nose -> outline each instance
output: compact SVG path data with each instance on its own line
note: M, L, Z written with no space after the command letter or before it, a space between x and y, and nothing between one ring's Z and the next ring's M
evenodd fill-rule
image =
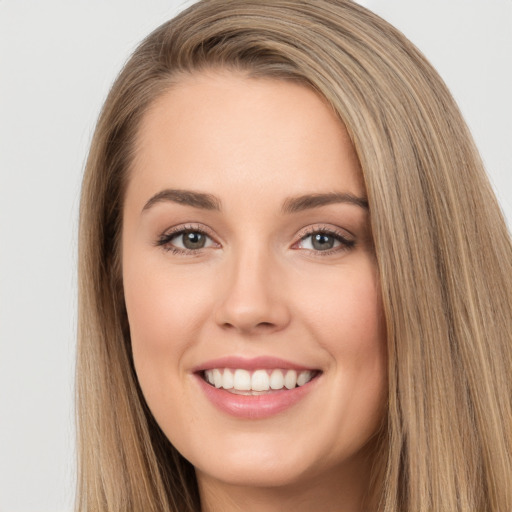
M269 252L263 249L257 250L247 248L242 254L234 255L225 263L227 271L218 276L221 283L215 314L216 323L223 329L247 335L269 334L283 329L290 323L290 312L282 270Z

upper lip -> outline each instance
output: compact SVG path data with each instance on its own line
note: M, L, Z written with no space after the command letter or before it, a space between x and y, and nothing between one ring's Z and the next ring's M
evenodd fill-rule
M311 370L311 371L319 369L310 366L299 364L279 358L270 356L260 356L252 358L246 358L238 356L227 356L207 361L198 365L192 369L193 373L211 369L221 368L244 369L250 371L261 369L293 369L299 371Z

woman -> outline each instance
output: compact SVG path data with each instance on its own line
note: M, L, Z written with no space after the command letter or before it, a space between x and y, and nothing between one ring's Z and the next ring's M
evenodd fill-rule
M126 64L106 101L91 147L82 192L80 245L80 317L78 359L79 479L78 510L440 510L509 510L512 506L511 353L512 259L509 235L467 128L444 84L417 50L395 29L363 8L348 1L232 1L208 0L194 5L149 35Z

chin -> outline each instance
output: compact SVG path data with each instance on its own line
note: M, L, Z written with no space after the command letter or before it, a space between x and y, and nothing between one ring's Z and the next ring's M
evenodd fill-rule
M220 481L227 485L241 487L249 487L272 488L293 486L311 477L313 472L301 466L299 467L294 463L283 461L274 461L265 463L255 457L255 460L224 460L214 465L206 464L202 467L196 466L196 471L209 478L215 480Z

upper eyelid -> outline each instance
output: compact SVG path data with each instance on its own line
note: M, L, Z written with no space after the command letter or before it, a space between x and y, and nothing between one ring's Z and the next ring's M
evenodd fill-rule
M326 228L313 228L312 230L301 235L299 239L295 242L292 247L296 246L314 234L319 233L324 233L336 239L340 245L336 249L335 247L321 251L317 250L300 248L300 249L311 252L316 256L326 256L338 253L353 247L356 245L356 239L352 236L349 237L341 233L338 229Z
M304 227L296 233L294 242L292 243L292 247L307 237L317 233L327 233L332 236L337 236L352 243L355 236L348 230L330 225L320 224ZM171 237L173 238L181 235L187 232L199 232L207 236L215 243L222 246L217 237L213 234L213 230L207 226L191 223L182 225L175 226L164 231L159 237L157 245L163 245L162 239ZM200 251L205 248L200 249L195 250Z
M187 232L199 232L208 236L213 239L215 239L214 231L210 228L203 225L185 224L169 228L164 231L161 236L178 235Z
M189 231L197 231L208 235L215 239L216 237L213 230L206 225L192 224L183 224L168 228L163 232L161 236L164 236L172 234L178 234ZM332 233L345 232L350 236L354 236L350 231L344 228L335 227L325 224L318 224L316 225L308 226L299 230L296 236L301 238L315 232L328 232Z
M164 246L169 244L171 239L182 235L187 232L199 232L205 235L209 238L215 243L220 245L216 238L213 234L213 230L208 227L190 224L186 224L184 225L180 225L168 228L160 234L155 242L155 246Z
M300 235L297 235L300 241L305 237L316 233L323 232L334 235L337 235L345 239L355 239L355 235L346 229L337 227L333 227L329 225L316 225L312 226L309 226L299 231Z

